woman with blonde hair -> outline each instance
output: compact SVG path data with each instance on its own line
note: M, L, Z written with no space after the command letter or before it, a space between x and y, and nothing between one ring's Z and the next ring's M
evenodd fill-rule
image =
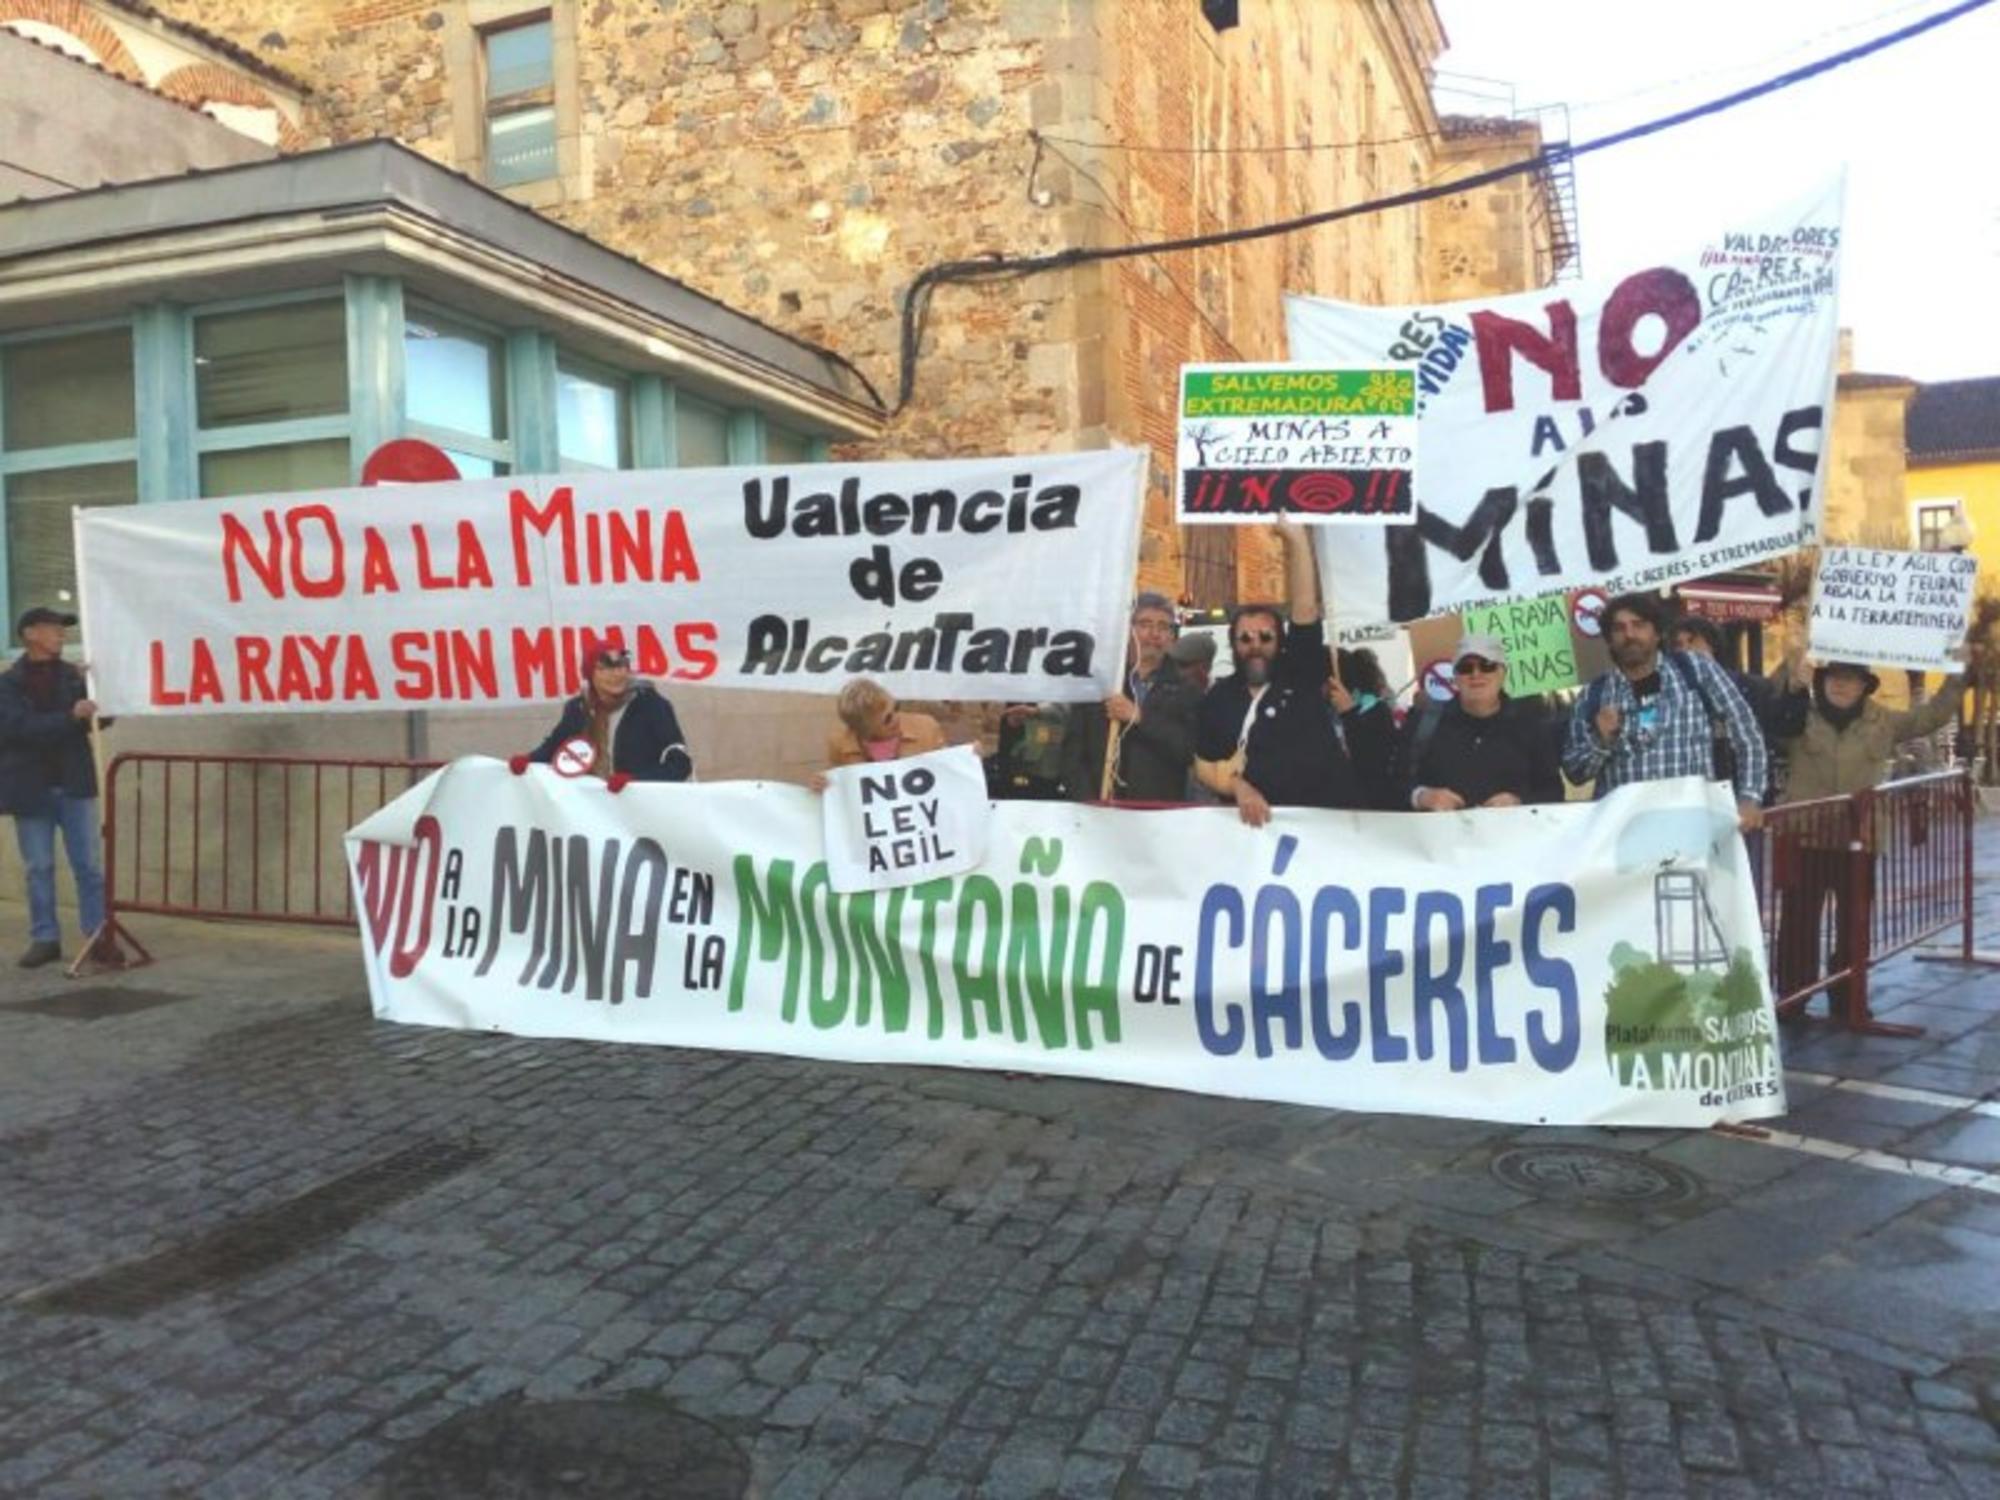
M837 724L827 739L827 761L832 768L901 759L945 748L947 741L937 721L926 714L902 711L894 695L872 678L858 677L846 683L836 701ZM815 774L808 782L814 791L824 790L825 777Z

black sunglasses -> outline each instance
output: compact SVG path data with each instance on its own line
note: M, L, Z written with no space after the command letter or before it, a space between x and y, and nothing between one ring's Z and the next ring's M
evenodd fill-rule
M1237 632L1234 638L1236 643L1241 645L1260 644L1269 644L1275 642L1277 638L1276 633L1268 630L1260 631L1254 631L1243 630Z
M1455 664L1454 671L1460 675L1483 675L1496 673L1502 670L1501 665L1479 657L1465 657Z

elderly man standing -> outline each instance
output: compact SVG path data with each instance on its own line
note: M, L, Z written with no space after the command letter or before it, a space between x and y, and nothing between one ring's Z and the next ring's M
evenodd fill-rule
M1666 630L1664 607L1658 596L1634 593L1613 598L1602 614L1604 634L1615 668L1594 680L1575 703L1562 766L1576 783L1594 779L1599 798L1625 784L1687 776L1717 779L1716 741L1727 739L1732 765L1720 769L1734 785L1740 827L1747 833L1761 827L1763 793L1768 784L1768 756L1757 718L1715 660L1701 654L1661 650Z
M1167 654L1174 640L1175 620L1172 603L1157 592L1140 593L1131 614L1131 637L1122 689L1096 704L1072 708L1064 738L1067 783L1072 800L1094 801L1104 797L1106 755L1113 757L1112 800L1164 802L1183 801L1193 753L1197 697L1183 681L1179 667ZM1121 725L1115 740L1109 726Z
M1506 695L1506 650L1499 637L1469 634L1460 640L1452 658L1455 698L1448 704L1426 706L1413 713L1403 732L1404 804L1419 811L1451 811L1562 802L1564 795L1555 749L1540 723Z
M0 677L0 810L12 813L28 891L30 943L17 962L21 968L37 968L60 959L61 945L55 886L55 841L59 831L77 892L80 928L88 942L104 924L104 883L99 853L98 788L89 735L97 706L88 698L82 672L61 657L65 630L77 622L73 615L39 607L27 610L16 623L23 653ZM124 963L124 954L106 933L97 938L86 956L109 967Z

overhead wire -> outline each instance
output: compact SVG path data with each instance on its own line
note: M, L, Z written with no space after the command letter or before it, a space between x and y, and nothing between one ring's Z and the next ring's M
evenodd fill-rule
M1203 234L1116 246L1080 246L1033 256L1011 257L999 254L937 263L917 274L904 298L900 341L901 366L896 411L904 410L913 395L922 338L935 289L940 285L1016 279L1097 262L1229 245L1296 232L1354 217L1411 206L1538 171L1733 109L1902 43L1991 5L1995 0L1960 0L1954 5L1869 40L1707 101L1580 142L1558 144L1517 161L1440 183L1278 221Z

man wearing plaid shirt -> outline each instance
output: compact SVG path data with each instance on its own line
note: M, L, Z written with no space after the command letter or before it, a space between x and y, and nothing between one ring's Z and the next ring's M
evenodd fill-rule
M1595 680L1575 704L1562 763L1572 782L1595 778L1597 797L1628 783L1692 775L1713 778L1716 741L1725 737L1732 747L1740 829L1749 833L1762 825L1761 791L1768 783L1768 752L1754 713L1717 662L1695 653L1662 653L1665 613L1657 596L1631 593L1612 600L1603 613L1605 638L1616 669Z

